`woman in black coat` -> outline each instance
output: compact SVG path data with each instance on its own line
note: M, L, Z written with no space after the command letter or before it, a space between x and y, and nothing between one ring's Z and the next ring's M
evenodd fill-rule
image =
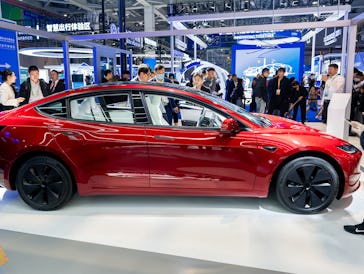
M240 78L237 78L237 82L235 82L231 81L232 89L232 91L230 95L231 97L231 102L236 105L240 107L244 106L242 101L244 97L243 82L244 81Z

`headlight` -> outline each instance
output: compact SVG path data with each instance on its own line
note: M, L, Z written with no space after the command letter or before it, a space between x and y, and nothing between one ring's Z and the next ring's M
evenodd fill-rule
M336 146L340 149L350 154L354 154L358 152L360 150L354 146L350 144L345 144L347 145Z

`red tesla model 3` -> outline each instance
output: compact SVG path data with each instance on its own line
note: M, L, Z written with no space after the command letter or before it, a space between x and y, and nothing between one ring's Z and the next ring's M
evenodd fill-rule
M0 184L10 190L17 190L25 203L38 210L52 210L64 206L76 191L81 195L114 194L145 195L177 195L266 197L273 192L282 206L295 213L316 213L328 207L334 199L346 196L359 188L359 162L362 152L347 142L292 121L274 116L253 114L214 96L188 88L171 85L146 84L129 82L124 84L112 84L90 87L63 92L13 110L0 113ZM171 117L177 103L181 118L176 124Z

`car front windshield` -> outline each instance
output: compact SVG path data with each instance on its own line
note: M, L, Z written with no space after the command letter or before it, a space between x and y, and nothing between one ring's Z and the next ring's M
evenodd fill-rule
M268 127L271 125L271 121L268 119L264 117L262 117L256 114L251 113L240 107L218 97L205 92L201 92L197 91L199 95L208 99L212 101L216 104L220 105L236 113L242 117L260 126L264 127ZM192 91L196 92L196 89Z

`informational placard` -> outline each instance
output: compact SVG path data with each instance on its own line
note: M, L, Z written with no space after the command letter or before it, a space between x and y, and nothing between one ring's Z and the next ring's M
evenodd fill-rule
M7 69L14 71L17 77L17 81L16 83L17 87L20 87L19 66L18 49L16 33L17 32L9 30L1 29L0 27L0 57L1 55L0 62L0 71Z

